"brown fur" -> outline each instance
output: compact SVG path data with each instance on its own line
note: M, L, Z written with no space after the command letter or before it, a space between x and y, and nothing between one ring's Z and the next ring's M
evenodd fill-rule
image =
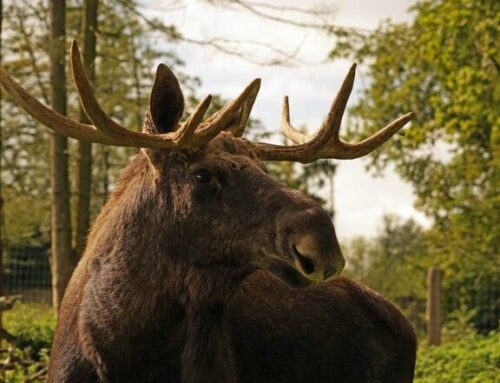
M49 382L174 382L195 383L208 382L365 382L403 383L412 381L415 358L415 338L411 326L393 306L375 293L344 278L338 278L328 283L312 284L297 271L293 245L307 236L306 249L313 249L310 256L318 275L327 277L323 270L341 269L343 261L330 218L313 200L272 180L254 153L251 144L228 133L222 133L199 150L142 150L124 171L116 189L92 227L85 253L74 273L62 303L50 360ZM155 83L151 105L155 105L143 129L164 134L176 124L182 105L177 93Z
M258 266L265 265L265 254L276 254L282 236L294 228L319 233L327 256L339 256L331 222L313 201L277 183L264 172L262 164L252 157L250 144L224 133L200 153L165 153L159 177L144 154L140 154L124 172L117 189L106 205L93 227L85 255L76 270L66 294L61 310L51 358L50 382L96 381L109 382L181 381L186 382L301 382L310 381L373 382L410 382L413 370L415 343L411 327L393 306L372 292L345 279L299 288L290 286L268 272L256 271ZM201 166L219 174L221 185L203 191L187 176L189 169ZM276 232L281 220L290 221L284 232ZM309 211L310 221L303 215L304 211Z

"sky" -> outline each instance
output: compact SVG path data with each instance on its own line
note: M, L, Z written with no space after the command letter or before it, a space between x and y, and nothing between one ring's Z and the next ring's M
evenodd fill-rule
M282 96L289 95L292 123L301 126L306 125L311 132L320 126L337 91L351 63L344 60L336 60L325 63L325 57L334 44L332 38L314 30L307 30L262 19L234 6L223 8L213 6L201 0L187 0L181 8L170 10L172 1L157 2L148 12L168 24L174 24L183 35L194 39L219 38L253 41L270 45L289 52L297 52L299 64L294 66L279 66L259 65L220 53L211 48L192 44L181 44L174 47L180 58L185 61L184 73L201 78L200 95L215 93L227 98L235 97L253 79L258 77L262 79L261 89L252 113L253 117L260 119L269 130L279 131ZM395 172L388 168L383 178L376 178L365 170L366 160L339 161L335 184L336 231L340 240L344 241L359 235L372 236L377 234L383 214L395 214L405 218L411 217L423 225L429 224L424 216L413 208L414 199L411 186L402 182ZM325 10L325 14L333 14L327 19L334 25L374 29L384 18L399 22L411 20L411 15L406 10L415 1L405 0L331 0L327 1L309 0L267 0L266 4L281 6L311 7ZM269 51L259 45L237 44L237 49L244 49L254 57L269 58ZM355 103L357 96L367 81L363 68L359 68L350 105ZM282 13L282 17L292 17L290 13ZM388 115L388 119L398 117Z

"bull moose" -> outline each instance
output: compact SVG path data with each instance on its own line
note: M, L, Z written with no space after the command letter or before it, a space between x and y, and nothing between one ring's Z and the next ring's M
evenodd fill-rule
M0 82L16 103L34 118L59 133L88 142L142 148L121 175L118 185L92 226L85 252L69 283L58 316L58 322L50 358L49 382L178 382L190 383L241 382L339 382L401 383L412 382L416 348L415 334L410 324L395 307L372 290L338 275L345 265L331 219L315 201L268 176L263 160L311 162L321 158L352 159L374 151L412 118L412 113L404 115L362 142L350 145L339 139L341 120L354 82L355 64L349 71L323 125L311 139L300 134L290 123L287 98L284 103L282 127L295 145L285 146L246 141L242 136L261 82L254 79L242 93L211 117L204 120L211 98L206 97L183 123L184 100L177 78L164 64L158 68L142 133L126 129L110 119L98 104L83 69L77 43L73 42L71 50L72 69L80 100L92 125L76 122L40 104L1 68Z

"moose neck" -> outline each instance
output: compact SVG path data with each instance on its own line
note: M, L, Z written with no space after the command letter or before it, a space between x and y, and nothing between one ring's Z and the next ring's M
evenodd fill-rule
M100 268L113 261L113 270L120 269L115 274L105 273L106 284L112 284L116 290L131 291L130 280L134 281L134 286L149 293L140 292L141 304L137 305L133 293L120 295L121 302L115 302L128 311L137 309L136 315L131 316L132 322L137 318L137 324L123 329L123 334L130 333L132 327L137 328L159 325L182 331L182 342L180 359L183 381L190 382L231 382L235 379L230 340L225 325L225 313L226 305L232 297L241 283L254 269L218 265L198 267L189 264L189 251L198 251L198 256L213 256L214 247L194 249L182 242L182 238L189 238L192 233L180 233L168 197L162 197L149 179L143 175L149 165L139 158L124 172L121 184L98 219L99 232L91 234L87 251L96 256ZM175 311L180 303L185 315L178 316ZM128 272L131 278L124 278Z
M209 325L204 323L207 316L218 310L215 306L203 312L200 312L188 322L188 329L190 335L181 356L182 381L188 383L214 383L221 382L232 383L236 381L236 377L230 340L226 330L220 324L215 327L213 323Z
M185 345L181 357L183 382L196 383L205 382L209 383L216 382L226 382L230 383L236 381L230 338L226 328L226 308L228 303L245 277L252 272L251 268L238 270L230 268L217 267L217 268L192 269L188 274L184 291L186 312L185 323Z
M210 302L209 303L188 308L185 320L186 341L181 356L182 381L188 383L199 383L204 382L208 383L225 382L230 383L236 380L230 340L229 335L226 329L225 313L226 307L225 303Z

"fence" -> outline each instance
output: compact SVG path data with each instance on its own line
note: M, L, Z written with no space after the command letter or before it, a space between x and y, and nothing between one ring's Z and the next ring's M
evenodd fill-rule
M51 278L49 260L49 247L16 246L4 248L4 283L6 295L21 294L24 302L31 302L51 304ZM467 282L460 286L448 286L448 292L443 287L446 277L446 270L430 269L427 278L427 299L422 302L414 297L409 297L401 302L397 302L417 328L422 328L422 324L427 326L427 339L430 344L439 344L442 325L462 301L462 293L460 289L473 284L473 281ZM477 294L463 294L474 301L467 302L467 307L474 307L475 313L469 322L482 334L498 328L500 317L500 277L493 273L489 275L484 275L480 284L481 290L477 289ZM423 319L427 323L422 323Z
M499 328L500 322L500 275L494 270L489 274L482 275L474 278L476 281L480 279L482 283L473 284L472 281L464 280L461 285L462 289L456 286L451 287L453 294L445 294L443 286L443 278L445 278L445 273L442 269L434 268L428 269L427 280L427 290L426 311L425 315L427 326L427 343L430 345L439 345L441 341L441 331L443 323L446 319L445 314L450 314L457 310L466 308L465 318L466 322L476 329L476 331L484 335ZM468 289L470 293L471 288L474 289L475 294L467 294Z
M15 247L6 247L4 250L4 287L6 295L11 295L18 294L22 295L24 302L34 302L38 303L51 304L51 277L49 261L49 247L17 246Z

